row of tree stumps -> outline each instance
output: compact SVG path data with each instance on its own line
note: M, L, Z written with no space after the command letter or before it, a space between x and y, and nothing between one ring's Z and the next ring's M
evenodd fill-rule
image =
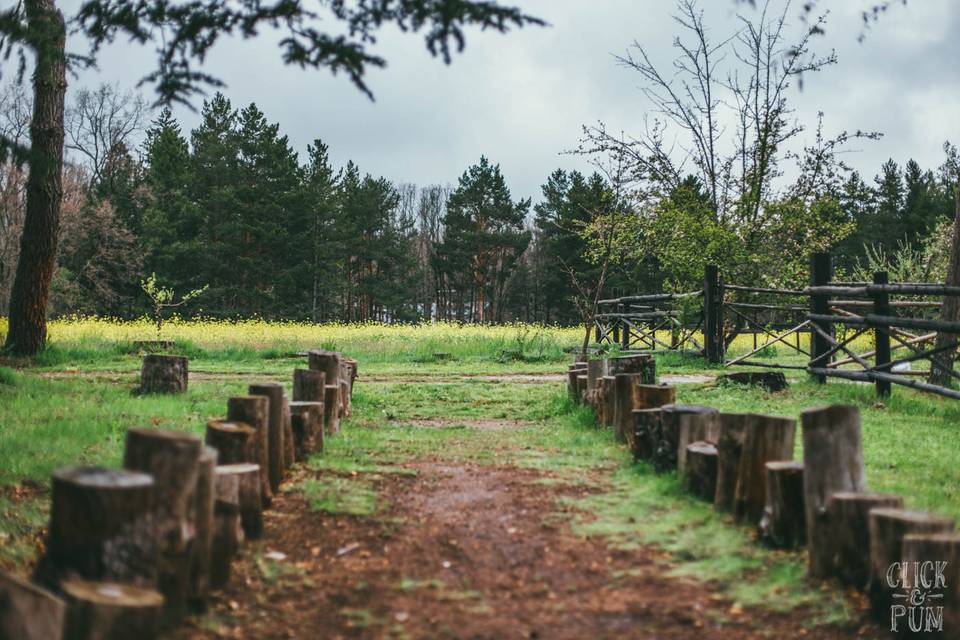
M618 440L628 445L636 461L645 461L661 472L676 470L689 491L731 515L737 523L755 526L764 543L779 548L808 548L808 575L820 579L832 579L867 592L874 613L901 633L924 633L942 628L939 637L960 638L960 537L951 518L904 508L903 497L869 492L866 485L859 410L853 406L831 406L804 411L801 415L803 461L794 460L797 421L789 418L752 414L722 413L708 406L676 404L676 388L655 384L655 369L651 356L633 356L574 363L569 370L568 388L575 401L592 406L601 425L613 428Z
M247 395L228 398L226 417L209 420L204 438L189 433L137 427L127 430L122 469L77 465L56 470L52 476L50 522L44 551L30 582L0 573L0 637L27 640L146 640L179 623L190 611L202 611L212 591L222 588L229 580L231 562L245 540L263 536L263 510L269 507L292 466L324 448L324 438L338 433L341 418L350 415L353 384L358 372L357 362L330 351L309 351L309 369L294 370L291 402L280 383L250 385ZM185 371L186 364L175 363L171 370Z

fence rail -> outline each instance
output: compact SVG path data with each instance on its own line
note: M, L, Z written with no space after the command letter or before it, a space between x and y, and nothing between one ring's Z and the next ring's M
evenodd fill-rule
M822 384L831 378L875 384L878 395L890 395L893 384L960 400L960 393L944 380L960 380L956 367L960 322L938 318L945 297L960 297L960 287L933 283L890 283L885 272L874 273L873 282L834 282L832 262L828 254L817 254L811 258L810 285L802 289L759 287L725 283L718 267L709 264L704 271L704 287L699 291L628 296L601 301L602 312L595 319L596 342L615 342L626 350L694 350L714 364L806 371ZM806 363L768 362L764 352L775 345L805 359ZM752 336L753 344L745 354L727 357L734 339L744 335ZM860 352L855 347L864 338L870 339L871 349ZM919 380L933 371L939 374L928 381ZM913 369L916 363L927 364L928 368Z

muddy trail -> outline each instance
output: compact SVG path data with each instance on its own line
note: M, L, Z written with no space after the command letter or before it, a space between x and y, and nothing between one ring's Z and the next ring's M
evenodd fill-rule
M532 639L859 638L882 637L879 629L857 618L840 626L810 627L810 613L803 606L786 613L742 608L710 582L668 577L671 557L653 546L625 550L608 545L604 538L579 535L571 524L580 514L574 500L605 492L610 481L601 468L585 481L571 482L547 469L518 468L504 464L478 465L456 457L430 455L389 466L357 470L299 468L267 513L264 539L246 545L227 588L213 598L208 612L177 632L174 638L296 639L353 638ZM376 508L360 515L317 509L304 485L336 486L359 479L376 497ZM465 428L489 436L492 429L528 429L524 422L478 419ZM410 420L413 429L442 430L448 423L441 420Z

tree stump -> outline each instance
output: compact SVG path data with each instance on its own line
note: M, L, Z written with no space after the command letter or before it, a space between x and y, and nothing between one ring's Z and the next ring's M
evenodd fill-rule
M733 514L736 521L755 525L759 523L766 505L767 462L782 461L789 461L793 460L796 434L796 423L795 419L752 414L747 422L735 489Z
M806 536L805 514L803 486L803 463L798 461L773 461L766 463L766 504L759 525L759 535L769 546L785 549L791 549L805 544Z
M340 393L339 395L341 403L340 413L343 418L349 417L351 413L350 391L349 384L346 380L341 379L340 386Z
M70 579L63 583L62 590L68 605L66 628L66 638L70 640L128 640L132 638L151 640L158 637L164 605L164 598L158 591L119 583L85 581L80 579Z
M718 466L717 489L714 501L715 508L721 511L732 512L734 507L738 475L744 440L748 423L751 418L750 414L721 413L719 419L719 426L717 447L718 451Z
M233 464L218 466L215 471L216 482L224 482L221 477L235 477L238 486L241 523L245 537L249 539L257 539L262 536L263 530L262 500L260 494L261 487L259 466L254 464Z
M303 461L311 454L323 451L324 441L323 427L324 411L324 404L320 402L292 402L290 406L291 421L297 461Z
M853 406L834 405L829 407L804 411L801 415L804 458L804 496L806 515L809 573L812 577L825 578L832 575L832 546L830 526L826 514L827 503L832 495L839 492L863 492L865 485L865 476L861 440L860 418L858 409Z
M188 358L183 356L150 354L143 357L138 393L144 394L177 394L186 392L188 387Z
M712 502L716 492L716 484L718 464L718 453L715 444L699 441L687 445L686 450L687 466L686 483L689 492L702 499Z
M634 386L634 391L635 395L634 402L636 409L655 409L676 403L676 399L677 391L676 387L663 384L658 385L643 383Z
M636 406L638 394L636 388L643 384L643 374L619 374L615 375L614 392L614 408L613 423L616 441L622 443L628 443L628 437L632 437L633 427L633 411L642 407Z
M42 584L56 590L65 575L74 574L93 580L113 580L145 585L156 582L158 557L153 508L155 487L155 480L150 474L88 466L73 466L55 470L52 477L50 521L45 553L37 567L35 577Z
M316 371L321 371L325 373L325 384L339 387L340 377L340 354L334 352L322 350L310 350L308 354L309 368Z
M869 514L872 509L887 508L900 509L903 505L903 499L897 495L869 493L839 492L830 496L824 516L830 528L829 540L831 545L827 562L832 574L845 584L860 589L866 589L869 575L871 541L870 536Z
M656 385L656 365L653 356L645 354L640 355L622 356L608 359L608 375L616 375L629 373L634 374L642 374L643 384Z
M577 363L570 365L568 371L568 390L575 403L579 403L577 380L577 376L581 374L586 374L587 363Z
M283 442L283 458L285 471L292 468L296 461L296 448L292 428L292 421L289 398L285 394L282 398Z
M909 534L939 534L952 532L955 527L954 521L949 518L931 514L903 509L875 508L869 513L870 549L870 574L868 584L868 594L874 611L879 615L886 616L890 614L890 607L897 602L892 596L898 589L889 585L887 578L891 567L896 563L902 563L904 556L903 539Z
M584 373L577 376L577 396L579 399L579 404L584 405L588 405L587 394L587 377Z
M789 385L785 376L782 372L738 372L720 376L719 381L728 381L735 384L750 386L760 386L772 393L782 391L787 389Z
M66 614L66 607L63 601L48 591L0 571L0 638L7 640L62 640Z
M240 396L228 398L228 420L248 424L255 432L255 462L258 467L261 482L260 495L263 507L267 507L271 504L272 494L269 478L269 400L261 396Z
M209 420L205 435L205 444L218 450L218 464L257 463L256 430L244 422L232 422L221 420Z
M159 543L158 586L164 597L164 612L168 621L174 622L184 615L189 590L191 559L196 533L196 524L191 518L191 510L197 485L203 445L199 438L190 434L154 429L137 428L128 430L124 455L124 468L150 474L154 477L153 514Z
M210 589L220 589L229 582L231 561L236 555L244 538L241 516L240 497L240 476L236 474L215 472L213 541L210 568Z
M634 425L634 434L632 452L635 461L649 461L653 459L657 445L661 437L662 409L644 409L633 411Z
M322 371L317 371L310 369L295 369L293 383L293 401L298 402L323 402L324 398L326 381L326 374Z
M340 410L339 393L340 389L339 385L332 385L328 384L325 389L324 412L325 410L324 421L325 435L330 436L334 435L340 431Z
M606 375L606 361L601 359L589 360L587 368L587 400L588 404L596 409L597 405L597 388L600 379Z
M601 424L606 427L610 427L614 426L616 407L616 378L612 376L604 376L600 381L600 411L602 415Z
M671 434L671 441L675 437L677 446L676 459L676 467L680 475L686 473L686 460L687 446L693 442L702 441L714 444L718 441L719 421L719 413L715 408L691 405L667 405L676 408L669 412L670 421L665 414L664 427L664 432L669 428L674 430L675 435Z
M913 587L919 588L929 596L943 594L943 599L927 598L926 604L933 607L933 613L942 615L943 638L960 637L960 533L940 533L936 534L907 534L903 541L903 559L905 572L900 575L901 588L905 589ZM908 631L915 633L933 631L926 626L927 619L921 620L916 615L912 625L905 601L898 604L905 609L896 609L896 603L891 613L892 619L899 623L897 631Z
M686 454L686 445L696 441L711 441L712 424L716 424L718 412L713 408L697 405L679 405L675 404L662 407L659 439L656 444L652 461L656 470L661 472L677 469L680 445L680 431L684 432L686 441L683 443L684 459Z
M248 391L250 395L266 397L268 401L268 474L272 494L278 493L285 474L283 437L284 431L283 401L284 393L282 385L275 383L250 385Z
M201 611L210 592L212 554L214 529L215 474L218 458L217 450L206 445L201 452L192 509L195 526L195 542L193 546L191 562L190 601Z

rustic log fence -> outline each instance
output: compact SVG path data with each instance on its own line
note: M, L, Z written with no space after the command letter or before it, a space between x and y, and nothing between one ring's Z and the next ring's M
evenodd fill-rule
M295 403L288 400L283 384L251 385L248 396L228 398L226 418L209 420L205 436L150 428L131 428L127 433L122 470L76 465L53 472L50 520L45 548L30 583L0 572L0 637L22 640L149 640L178 624L189 611L202 611L212 592L224 587L229 580L231 563L245 540L263 536L263 512L294 464L323 449L324 439L338 431L341 417L349 414L358 363L333 352L316 350L309 353L310 370L297 370L292 378ZM179 392L186 389L187 359L165 356L149 365L140 392ZM166 377L178 381L172 386L152 382Z
M943 637L960 637L960 594L956 580L960 580L960 568L950 564L960 562L960 536L951 517L904 509L904 499L897 495L867 493L859 409L839 405L803 411L799 424L804 460L794 460L797 420L754 414L721 413L711 407L676 404L676 388L657 384L652 354L636 354L615 359L643 372L643 384L633 384L630 376L616 375L612 401L596 391L603 386L601 373L617 369L610 358L573 363L568 372L568 391L575 403L593 408L599 426L621 441L622 419L604 420L605 403L612 402L621 417L627 411L633 416L624 439L635 460L649 464L655 472L674 472L690 494L713 505L715 510L729 514L733 521L756 528L758 540L774 548L807 550L809 576L819 579L830 579L864 591L877 615L906 629L910 622L897 606L911 595L910 567L929 566L949 567L949 579L931 615L952 625ZM887 576L901 566L907 579L891 586ZM656 393L637 391L657 389Z
M623 351L644 353L665 350L692 352L702 355L710 363L728 367L745 366L765 369L805 371L822 384L830 378L874 384L879 397L888 396L895 385L960 400L956 384L960 376L954 364L957 357L960 323L937 318L946 297L960 297L960 288L931 283L890 283L887 272L876 272L871 282L834 282L832 260L828 254L815 254L810 261L810 285L801 289L758 287L725 282L719 268L709 264L705 269L703 290L677 294L662 293L603 300L593 326L597 343L617 343ZM742 335L751 335L753 344L746 353L727 357L733 342ZM770 348L785 349L796 358L773 362L763 355ZM939 384L923 380L932 369L939 373ZM871 348L857 352L856 345L863 340L869 341Z

